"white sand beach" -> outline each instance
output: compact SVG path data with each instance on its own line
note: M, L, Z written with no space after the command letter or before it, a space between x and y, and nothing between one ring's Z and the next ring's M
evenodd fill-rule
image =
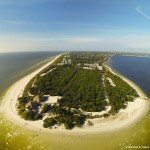
M38 121L26 121L20 117L17 113L16 102L17 104L17 99L20 94L31 79L46 67L52 63L59 57L62 55L58 55L50 62L45 65L44 66L23 78L11 86L4 97L0 110L6 117L7 119L20 126L24 128L36 131L43 132L58 133L62 133L62 132L71 134L76 133L96 133L109 131L118 130L120 129L129 127L130 125L135 123L142 118L142 116L146 113L148 109L149 101L145 99L146 95L140 90L140 88L130 81L122 76L120 77L124 80L134 88L135 88L138 93L141 96L138 98L133 102L129 102L129 103L126 109L120 111L117 115L113 116L111 116L108 118L102 118L90 120L94 125L92 126L84 125L84 127L82 128L75 128L72 130L67 130L62 126L60 126L55 129L53 129L43 128L43 124L42 120ZM112 72L111 68L109 68Z

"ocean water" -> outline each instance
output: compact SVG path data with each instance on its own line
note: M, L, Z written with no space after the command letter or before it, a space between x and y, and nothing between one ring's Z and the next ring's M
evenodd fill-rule
M116 131L100 133L96 134L82 134L70 135L63 133L58 134L42 133L31 131L27 129L24 129L14 124L7 120L3 114L0 114L0 150L62 150L110 150L131 149L127 146L150 146L150 110L144 117L135 124L130 126L129 128L121 129ZM0 54L0 96L3 97L6 90L15 82L24 76L28 74L46 62L43 60L48 60L48 58L62 52L34 52L32 53L12 53ZM149 75L150 67L150 58L142 57L139 58L135 57L129 57L115 56L110 59L108 63L111 67L137 84L145 91L148 96L150 96L149 87L149 83L150 73Z
M122 74L129 79L135 83L146 93L149 98L150 96L150 57L143 57L125 56L113 56L108 63L110 67L111 67L118 72Z
M0 93L4 91L9 86L17 80L24 76L28 74L40 66L44 63L46 62L46 60L52 56L54 56L61 53L61 52L25 52L20 53L15 52L17 53L0 53Z

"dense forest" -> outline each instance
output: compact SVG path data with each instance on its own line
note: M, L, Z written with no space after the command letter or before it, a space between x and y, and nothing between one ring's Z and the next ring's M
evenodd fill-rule
M30 89L29 92L34 95L39 95L37 94L44 95L58 96L57 95L64 97L58 101L59 105L59 106L71 108L75 108L77 109L82 108L82 110L94 112L100 111L104 109L106 104L106 102L104 98L102 90L101 75L101 71L97 70L96 70L75 69L71 67L60 66L52 72L44 76L39 76L34 84L36 85Z
M135 90L131 87L119 77L113 74L102 65L111 55L99 53L77 53L73 53L69 53L62 56L53 63L42 71L29 82L24 91L22 97L18 97L18 112L24 119L29 120L34 120L43 119L43 127L47 128L48 127L50 128L56 125L61 125L63 124L66 129L71 129L75 127L82 127L87 119L92 118L103 117L107 117L111 114L115 114L121 109L126 107L128 101L133 101L134 97L138 96ZM108 105L111 105L111 110L106 114L99 116L91 116L85 112L100 112L106 109ZM60 96L56 103L53 104L49 103L45 103L47 100L47 96ZM112 86L107 78L111 79L115 86ZM47 119L42 118L47 115ZM106 99L108 96L109 103Z
M122 109L126 108L128 100L129 101L133 101L135 97L138 97L138 94L137 93L132 87L119 77L115 75L108 70L107 70L105 74L105 86L107 93L108 98L111 106L111 110L110 112L114 114L115 113L116 113L121 109ZM108 78L110 78L113 82L115 85L116 86L111 86L110 83L107 79Z

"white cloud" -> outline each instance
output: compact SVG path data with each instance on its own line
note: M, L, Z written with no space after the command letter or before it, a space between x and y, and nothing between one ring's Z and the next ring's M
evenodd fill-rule
M53 50L111 50L109 51L116 50L121 51L126 50L131 51L129 50L150 49L150 36L148 35L141 35L143 36L136 35L132 35L117 37L84 37L78 36L80 37L74 36L67 37L55 36L56 37L51 36L25 35L0 35L0 52L11 51L32 51Z
M130 48L134 48L147 49L149 48L150 50L150 35L141 36L133 35L129 35L131 36L127 36L125 39L126 43L128 43L128 45Z
M99 38L89 37L69 37L64 39L66 40L66 41L74 43L88 43L91 42L89 43L93 42L91 43L96 42L100 42L104 39L103 38Z

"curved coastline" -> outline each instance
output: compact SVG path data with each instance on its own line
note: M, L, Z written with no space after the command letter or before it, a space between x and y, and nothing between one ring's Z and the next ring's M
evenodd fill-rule
M131 81L121 75L117 73L109 67L105 65L105 66L109 68L110 71L118 76L119 76L134 88L138 93L140 97L138 98L133 102L129 102L127 108L123 110L120 110L118 114L114 116L110 116L109 118L99 118L92 120L91 121L95 124L91 127L86 125L85 124L83 128L76 128L72 130L67 130L62 126L61 126L56 129L51 129L43 128L42 124L43 124L42 120L38 121L27 121L23 119L18 115L16 105L18 97L21 94L25 87L31 79L41 71L52 63L58 58L63 54L61 54L57 56L51 61L37 70L18 81L10 87L6 93L6 94L3 99L2 103L0 107L0 111L5 115L7 119L20 126L26 129L28 129L40 132L53 133L71 133L69 134L78 133L97 133L101 132L112 131L124 128L126 128L135 123L146 113L149 107L148 108L149 101L144 100L147 98L147 97L141 89Z

